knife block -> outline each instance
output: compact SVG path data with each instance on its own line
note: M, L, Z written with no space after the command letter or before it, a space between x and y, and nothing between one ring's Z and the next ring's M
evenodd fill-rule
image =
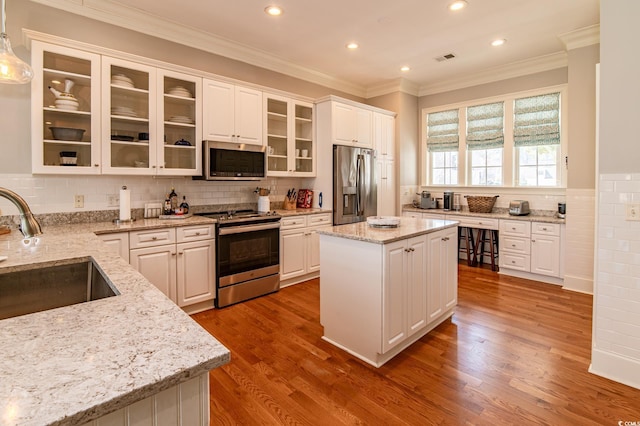
M285 196L283 203L283 207L281 207L285 210L295 210L296 208L296 200L290 200L286 197Z

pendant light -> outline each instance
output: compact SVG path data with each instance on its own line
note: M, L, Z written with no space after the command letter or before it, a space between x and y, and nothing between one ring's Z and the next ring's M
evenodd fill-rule
M6 0L2 0L1 22L0 33L0 83L15 84L24 84L30 82L33 77L33 70L29 65L17 57L12 50L8 36L6 33Z

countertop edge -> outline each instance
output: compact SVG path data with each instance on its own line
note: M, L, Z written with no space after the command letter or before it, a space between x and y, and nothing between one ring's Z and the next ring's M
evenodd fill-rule
M434 219L419 219L401 218L400 226L396 228L389 228L385 229L369 227L366 222L361 222L318 229L318 234L370 243L378 244L382 245L421 235L423 235L458 226L458 221Z
M478 213L466 211L446 211L442 209L424 209L410 205L402 205L402 212L415 212L435 214L435 215L469 217L474 217L507 220L513 220L535 222L565 224L567 220L554 216L530 214L517 216L508 214L508 212L503 213L499 212L483 213Z

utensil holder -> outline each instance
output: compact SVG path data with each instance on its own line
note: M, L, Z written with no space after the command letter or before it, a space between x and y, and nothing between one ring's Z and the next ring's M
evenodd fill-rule
M285 196L283 203L283 209L288 210L295 210L296 208L296 200L290 200L286 197Z

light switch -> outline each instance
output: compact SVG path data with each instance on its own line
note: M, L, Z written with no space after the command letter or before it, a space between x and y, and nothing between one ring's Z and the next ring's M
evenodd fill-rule
M626 206L626 220L629 221L640 221L640 204L636 203L626 203L625 208Z

